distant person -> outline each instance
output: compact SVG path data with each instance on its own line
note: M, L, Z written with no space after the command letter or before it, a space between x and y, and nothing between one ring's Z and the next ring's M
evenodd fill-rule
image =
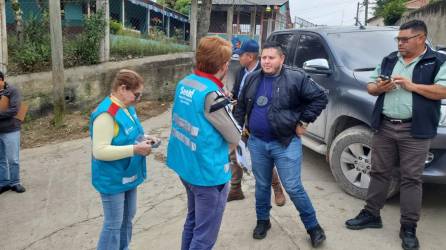
M136 212L137 204L137 186L141 184L146 177L146 156L150 154L153 143L159 143L159 139L145 135L143 128L136 114L135 105L141 98L144 85L143 78L134 71L123 69L118 72L112 84L111 95L106 97L91 114L90 123L90 132L92 140L92 184L100 194L104 212L104 221L97 247L98 250L112 250L129 249L132 233L132 221Z
M222 38L209 36L201 39L196 52L196 67L193 73L180 80L176 88L172 113L172 125L167 154L167 165L178 174L187 194L187 215L182 235L181 250L205 250L212 249L217 239L226 203L228 192L228 183L231 178L231 171L228 157L230 148L236 146L240 139L241 130L236 123L229 109L230 100L224 94L222 81L228 70L229 61L231 57L231 44Z
M235 50L235 54L239 55L239 62L242 67L240 69L236 74L235 82L232 91L232 99L237 100L245 83L247 76L257 70L262 69L258 59L259 55L259 46L256 40L251 39L243 42L241 47ZM228 197L228 202L235 200L241 200L245 198L241 187L241 182L243 175L243 169L238 163L236 156L236 151L234 148L230 154L232 174L231 187ZM286 200L276 169L274 167L272 175L272 186L275 198L275 202L277 206L282 206L285 204ZM242 140L246 143L248 139L248 134L247 132L242 135Z
M419 249L419 242L416 236L416 227L419 220L422 203L422 176L431 141L436 135L440 117L441 100L446 98L446 55L434 51L426 45L428 31L425 23L420 20L413 20L401 25L396 39L399 49L385 57L375 70L367 87L369 94L378 97L375 103L372 119L372 127L376 130L372 139L371 178L365 206L356 217L346 221L346 227L355 230L370 228L382 228L382 222L380 212L386 201L392 176L392 172L398 165L401 177L399 186L401 212L399 237L402 241L402 248L406 250Z
M27 190L21 185L20 178L20 164L19 160L20 146L20 131L22 122L17 115L19 114L21 103L21 96L19 90L15 87L6 82L4 74L0 70L0 149L0 194L6 191L11 190L21 194Z

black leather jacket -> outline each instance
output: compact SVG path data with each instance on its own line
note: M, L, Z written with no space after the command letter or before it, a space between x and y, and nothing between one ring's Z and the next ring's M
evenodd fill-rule
M268 120L272 127L275 135L282 144L288 146L295 134L295 129L299 121L308 122L312 122L317 118L328 103L328 99L324 89L316 83L304 72L300 70L293 70L283 67L282 68L278 78L273 84L272 102L268 109ZM246 80L239 99L235 109L234 116L240 126L243 126L249 119L259 84L263 77L262 69L250 74ZM249 131L249 123L245 126Z

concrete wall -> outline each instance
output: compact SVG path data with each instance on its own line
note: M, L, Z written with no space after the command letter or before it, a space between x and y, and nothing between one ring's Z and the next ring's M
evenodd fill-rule
M145 86L143 96L143 100L172 100L176 84L179 80L191 72L193 64L193 53L182 53L149 57L117 62L109 62L97 65L70 68L65 70L65 97L68 110L88 110L99 102L102 98L110 93L111 85L113 79L116 73L121 69L125 68L134 70L143 76L145 82ZM30 115L34 117L45 114L52 109L52 93L51 72L44 72L8 77L7 81L20 88L25 100L30 105Z
M416 19L420 19L426 22L428 29L429 37L431 38L434 45L446 45L446 1L441 1L436 3L428 5L416 11L410 13L402 18L398 21L397 25L399 25L410 20Z
M373 18L372 18L367 21L367 25L374 26L385 26L384 22L384 18L380 17L375 17Z

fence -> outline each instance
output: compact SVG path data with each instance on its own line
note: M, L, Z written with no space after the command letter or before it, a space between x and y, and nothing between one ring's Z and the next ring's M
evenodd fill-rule
M189 25L187 17L170 9L165 8L150 1L134 0L99 0L109 3L109 11L110 21L108 27L104 20L104 13L97 11L96 1L88 0L64 0L60 2L63 40L63 55L65 67L96 64L100 62L99 48L106 27L112 35L109 48L110 60L116 60L167 53L189 51L188 43L189 37ZM49 0L7 0L5 4L8 55L7 66L9 75L49 70L51 66L51 56L49 14Z

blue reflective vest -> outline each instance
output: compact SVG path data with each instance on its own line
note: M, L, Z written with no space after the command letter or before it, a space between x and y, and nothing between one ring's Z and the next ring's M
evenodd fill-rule
M114 194L127 191L133 189L143 182L146 177L146 157L138 155L114 161L104 161L96 159L92 156L92 183L98 192L106 194ZM136 143L137 136L145 134L135 111L135 107L128 107L127 109L133 119L133 122L124 111L108 97L102 101L91 115L90 120L90 136L93 137L93 122L102 113L107 112L112 116L119 127L119 134L112 139L111 145L118 146L132 145Z
M228 157L229 151L229 146L222 136L205 117L204 111L206 95L211 92L220 90L215 83L206 78L191 74L179 82L176 88L172 114L172 128L168 146L167 159L167 165L172 169L183 179L191 184L201 186L212 186L224 184L230 180L231 176Z

